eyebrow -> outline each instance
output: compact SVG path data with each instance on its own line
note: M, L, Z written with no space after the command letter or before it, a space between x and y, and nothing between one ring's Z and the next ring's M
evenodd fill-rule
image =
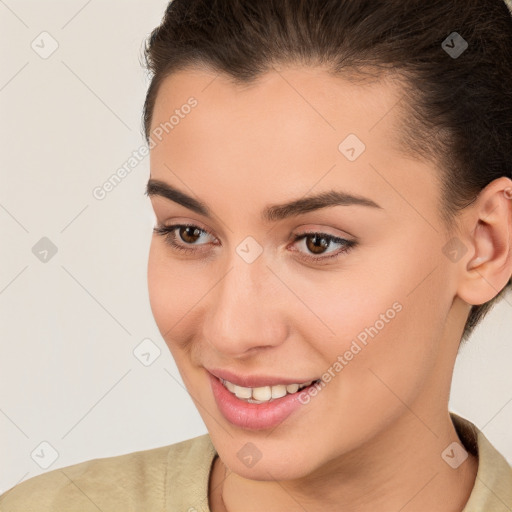
M382 207L369 198L354 195L341 191L331 190L314 195L308 196L282 204L276 204L268 206L262 211L262 220L269 222L273 222L328 207L357 205L381 209ZM160 196L177 203L201 215L211 219L212 215L210 208L202 202L190 196L165 182L154 179L149 179L146 188L145 194L149 197L156 196Z

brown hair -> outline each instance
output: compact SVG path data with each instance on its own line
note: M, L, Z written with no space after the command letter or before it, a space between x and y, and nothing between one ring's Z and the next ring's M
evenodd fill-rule
M168 4L162 23L152 31L145 44L144 53L146 66L152 76L144 104L143 123L145 138L149 141L153 109L160 84L168 75L181 69L201 66L230 76L237 84L251 83L278 63L296 63L304 65L322 65L335 74L348 77L381 76L391 73L400 79L406 101L401 116L400 144L409 154L435 162L442 171L438 177L442 196L439 212L448 231L452 233L457 212L475 200L479 192L492 181L502 176L512 177L512 16L504 0L206 0L173 0ZM473 329L512 284L512 279L490 302L472 306L461 339L461 344L468 339ZM456 31L469 45L461 55L450 55L445 45L454 46L454 41L449 38Z

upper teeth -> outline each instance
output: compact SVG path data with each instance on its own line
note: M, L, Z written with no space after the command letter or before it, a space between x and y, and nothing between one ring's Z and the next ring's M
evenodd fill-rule
M305 383L299 384L280 385L266 386L254 388L242 387L234 384L226 380L221 379L221 381L228 390L233 393L239 398L246 400L252 403L260 403L285 396L288 393L295 393L300 389L310 385L314 381L309 381Z

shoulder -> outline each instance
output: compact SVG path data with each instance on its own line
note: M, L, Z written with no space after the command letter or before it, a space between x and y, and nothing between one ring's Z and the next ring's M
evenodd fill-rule
M101 510L105 512L122 510L126 512L138 510L161 510L165 502L166 480L169 466L178 471L186 464L192 463L208 450L210 439L208 434L165 446L109 457L94 459L56 469L28 479L15 486L0 496L0 512L42 512L59 510L87 512Z

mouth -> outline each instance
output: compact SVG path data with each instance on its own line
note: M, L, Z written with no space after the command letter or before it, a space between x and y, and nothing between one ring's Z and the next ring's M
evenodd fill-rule
M225 379L219 379L225 388L239 399L250 403L257 404L268 403L288 395L292 395L297 393L305 388L320 382L320 379L312 380L302 383L294 383L286 385L280 384L269 386L253 387L255 388L239 386Z
M293 413L297 414L304 409L304 402L300 396L319 383L321 379L312 380L293 383L291 380L274 377L253 375L244 377L231 375L233 380L237 380L238 384L207 371L212 392L219 411L229 423L245 430L258 430L276 427ZM240 383L252 383L256 387L241 386ZM315 401L316 406L322 407L323 395L319 402ZM216 371L217 374L222 373L224 377L228 376L226 371ZM271 385L272 381L278 383Z

